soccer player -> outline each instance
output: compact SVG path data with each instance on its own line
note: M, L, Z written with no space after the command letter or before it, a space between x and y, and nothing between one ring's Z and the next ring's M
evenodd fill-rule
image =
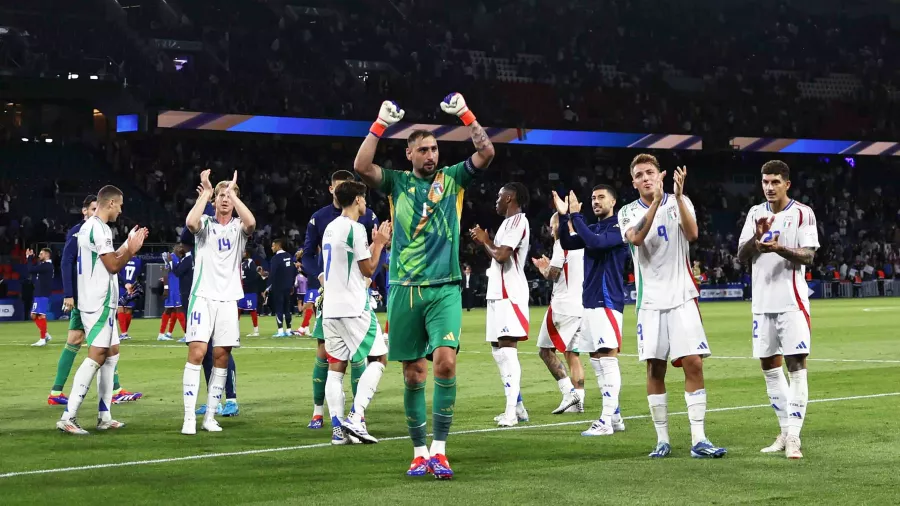
M181 323L183 329L186 333L186 323L179 281L176 271L182 259L185 255L184 246L178 244L173 249L171 254L163 253L164 266L167 274L166 279L166 283L164 288L166 295L164 303L164 309L161 320L160 331L157 341L169 341L173 339L172 334L176 322Z
M52 251L47 248L40 250L36 263L34 258L34 250L28 248L26 252L26 263L34 285L34 298L31 310L31 317L40 331L40 339L31 346L44 347L52 338L47 331L47 322L46 315L49 309L49 304L52 288L54 269L52 262Z
M603 436L626 430L619 409L619 395L621 388L621 375L617 356L621 347L622 316L625 297L623 272L628 251L622 239L614 209L616 202L616 192L612 187L600 184L592 189L591 206L598 223L587 226L581 211L581 204L571 191L565 203L554 191L553 199L560 216L561 225L567 223L573 227L575 235L561 235L560 240L563 248L568 249L570 255L579 248L584 250L584 281L581 302L584 308L581 333L578 349L589 352L591 365L595 372L601 392L602 406L600 418L587 430L582 432L582 436Z
M706 437L704 427L707 398L704 382L702 359L711 355L702 323L697 300L699 293L690 271L689 243L698 239L698 228L692 203L683 193L687 169L677 167L674 178L674 195L663 192L664 173L653 155L639 154L632 161L630 167L633 187L638 190L641 198L624 206L618 213L618 222L623 239L631 246L637 289L637 331L639 358L647 364L647 390L651 416L657 432L658 442L650 457L663 458L671 452L668 430L668 407L665 380L668 358L677 367L682 367L685 375L685 396L692 437L691 456L697 458L718 458L726 455L726 449L714 446Z
M305 302L308 304L300 330L300 335L307 335L309 321L313 305L319 296L320 276L324 267L322 260L324 253L322 249L324 232L330 222L343 214L337 199L333 196L332 203L320 209L313 214L307 226L301 261L303 270L307 275L309 283ZM327 379L328 369L324 332L317 313L313 336L317 341L317 351L312 375L314 404L313 416L308 425L309 429L321 429L323 425L325 394L325 383ZM329 191L332 195L341 184L355 179L353 173L345 170L338 170L332 174ZM352 390L355 396L358 383L365 368L365 360L351 363L351 382ZM371 209L366 209L365 213L359 220L366 230L369 238L373 229L377 227L378 221Z
M302 266L300 261L295 261L294 265L297 272L294 282L294 291L296 298L298 313L303 314L303 306L305 303L308 281L302 270ZM298 335L300 334L299 329L294 333Z
M272 242L271 248L274 254L270 261L269 278L269 291L272 309L275 316L277 331L272 337L280 338L292 336L291 325L292 316L291 301L291 291L296 272L293 266L291 255L284 251L284 240L275 238Z
M762 449L763 454L783 451L788 459L802 459L800 434L806 413L808 394L806 360L811 346L810 323L810 307L805 276L806 266L811 266L819 243L815 216L811 208L788 197L787 193L791 186L789 166L782 161L772 160L761 166L762 188L767 203L754 205L749 211L739 239L739 259L752 263L752 339L754 356L760 359L769 398L779 421L780 433L772 445ZM782 368L782 360L787 363L790 379L789 387Z
M256 268L257 267L251 256L250 246L243 252L243 259L241 265L241 280L244 293L244 297L238 302L239 313L249 312L254 330L247 337L259 337L258 308L258 304L259 286L262 280Z
M128 330L131 322L136 301L136 298L127 296L126 288L129 284L133 286L138 284L142 273L143 266L141 258L133 257L119 273L119 284L120 288L119 301L119 306L117 309L117 318L121 332L120 336L120 340L129 340Z
M87 336L89 354L76 372L66 409L56 426L58 430L77 435L89 434L77 422L77 412L99 370L98 391L100 399L97 430L117 429L124 427L124 423L112 419L110 410L113 394L113 384L116 366L119 358L119 334L114 313L118 304L119 287L117 274L140 249L148 234L147 228L134 227L123 245L117 251L112 248L112 236L108 223L118 218L122 211L123 194L118 188L108 185L100 189L97 198L97 210L93 217L89 218L78 233L78 308L80 317L85 327L90 329Z
M182 343L186 342L186 329L184 306L185 301L189 301L192 284L194 259L191 250L191 246L182 241L179 245L183 254L179 259L177 265L173 265L173 273L178 281L179 297L182 304L182 309L180 319L185 332L185 336L176 342Z
M97 208L97 197L90 194L83 202L82 212L84 220L71 228L68 232L62 255L60 268L62 279L64 299L62 308L64 312L70 312L69 326L67 336L67 341L58 362L56 375L48 399L48 405L66 405L68 400L63 391L77 354L85 339L84 327L77 306L77 284L78 234L86 221L93 216ZM114 375L113 395L113 403L136 401L142 397L142 392L129 392L120 386L117 368Z
M366 211L366 185L352 181L341 184L335 191L335 196L342 208L342 215L331 222L325 230L322 249L325 255L324 285L327 295L323 302L323 328L326 339L325 344L329 359L329 369L326 384L326 398L332 422L332 445L349 444L348 432L364 443L378 443L377 439L369 434L363 420L366 408L374 395L386 365L387 346L384 341L367 289L370 278L377 269L381 251L390 240L392 224L388 221L381 224L373 234L371 247L368 243L365 228L357 221ZM365 360L369 363L361 377L350 414L344 419L343 378L350 360L357 362Z
M558 213L553 214L550 221L551 233L554 239L552 257L548 259L545 255L538 259L531 259L544 278L553 283L551 302L544 316L538 338L539 355L558 384L562 397L562 402L551 414L560 414L566 412L583 412L584 388L584 370L579 358L578 345L582 330L582 286L584 275L584 253L582 248L569 251L563 249L560 242L559 219ZM565 367L556 354L557 350L563 353L571 373L571 379ZM574 233L570 223L565 231L566 235Z
M217 406L225 388L229 359L232 349L240 346L240 342L237 301L244 296L240 281L241 258L248 239L254 232L256 224L253 214L240 199L236 170L231 181L221 181L213 188L209 180L210 170L201 171L201 184L198 199L186 218L186 227L195 237L195 262L192 292L188 307L189 327L186 340L189 347L188 360L184 368L183 381L184 416L182 434L196 435L195 409L199 388L201 364L209 346L213 346L214 362L208 385L207 406ZM207 409L202 424L203 431L218 432L223 430L215 419L216 409ZM204 209L211 198L215 203L215 217L204 215ZM232 216L236 210L238 217Z
M477 224L470 232L472 239L483 247L492 260L488 273L486 339L492 345L492 354L498 367L504 387L506 400L504 412L495 419L500 427L511 427L517 425L524 411L524 406L519 399L521 388L521 367L518 357L517 343L528 339L529 325L529 290L524 268L527 261L530 242L530 226L523 210L528 202L528 190L522 183L515 182L504 185L499 192L495 208L498 214L505 217L492 242L486 231ZM574 397L578 396L573 392L569 392ZM577 404L577 399L569 405Z
M452 422L456 399L456 356L459 345L462 315L460 286L461 274L459 261L460 239L460 218L465 190L480 170L488 167L496 153L490 139L466 105L462 95L455 93L444 98L440 105L444 112L458 116L469 129L476 151L471 157L450 167L438 168L439 152L436 139L430 131L416 130L408 135L406 155L412 166L411 172L385 169L373 163L379 141L386 129L403 119L404 112L393 102L385 101L354 161L354 168L368 186L379 189L389 196L394 231L390 253L388 312L389 327L394 330L389 347L389 360L402 361L405 387L404 402L407 424L414 448L414 458L407 472L409 476L423 476L430 472L438 479L450 479L454 475L446 457L446 441ZM426 358L432 359L435 384L433 407L433 441L430 451L426 444L426 419L425 384L428 370Z

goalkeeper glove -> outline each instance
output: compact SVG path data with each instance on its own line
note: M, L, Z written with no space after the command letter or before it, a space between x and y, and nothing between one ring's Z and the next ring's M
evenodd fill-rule
M383 134L386 128L400 121L405 116L405 111L399 108L398 104L392 101L384 101L381 106L377 119L370 127L370 133L380 138Z
M468 126L476 120L475 116L469 109L466 104L464 97L459 93L454 92L446 96L440 104L441 109L446 113L456 115L463 121L464 125Z

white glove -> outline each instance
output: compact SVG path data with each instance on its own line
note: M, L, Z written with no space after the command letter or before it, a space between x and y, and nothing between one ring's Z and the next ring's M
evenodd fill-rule
M392 101L387 100L382 103L377 119L370 128L370 132L380 138L386 128L400 121L405 116L405 111L399 108L398 104Z
M441 109L446 113L455 115L461 119L464 123L467 126L475 121L475 116L469 109L466 104L464 97L459 93L454 92L446 96L440 104Z

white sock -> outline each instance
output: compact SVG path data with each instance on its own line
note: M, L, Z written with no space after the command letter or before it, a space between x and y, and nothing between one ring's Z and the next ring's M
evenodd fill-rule
M204 417L204 421L214 420L218 404L220 403L223 396L225 386L227 379L227 368L221 368L213 367L209 383L208 390L207 410Z
M253 328L253 332L255 333L259 333L259 328L258 326L254 326Z
M414 458L422 457L426 459L426 460L430 459L429 450L427 446L419 446L414 448Z
M598 386L602 395L604 383L604 374L602 364L599 358L590 358L590 364L595 373L596 378Z
M585 401L585 391L583 388L581 389L576 388L575 390L583 406Z
M324 406L320 405L314 405L314 411L313 416L323 416L324 414Z
M430 449L430 455L432 456L440 454L446 455L446 451L445 449L446 445L446 441L433 440Z
M516 408L520 391L521 377L521 366L518 359L518 352L517 348L509 347L505 347L500 350L505 356L505 367L506 371L505 384L509 385L506 395L506 415L510 418L516 416Z
M602 406L601 419L607 423L611 423L614 415L619 404L619 395L621 387L621 374L617 357L600 357L598 361L603 374L603 386L601 387L602 399Z
M375 393L378 385L382 377L385 365L377 361L369 364L361 376L357 388L357 393L354 399L354 410L358 416L363 417L364 413Z
M790 378L789 411L788 410L787 431L789 436L799 437L805 416L808 397L807 370L802 369L798 371L789 372Z
M569 377L565 377L557 381L560 392L564 395L568 394L574 390L574 385Z
M662 442L669 443L668 424L667 401L667 393L647 395L650 408L650 412L657 434L658 442Z
M705 389L700 389L693 392L685 392L685 398L691 430L692 440L692 445L696 445L697 443L706 439L704 428L705 415L707 402L707 395Z
M326 381L325 394L330 417L333 419L341 420L344 416L344 406L343 379L345 374L338 372L329 370Z
M777 417L782 434L787 434L788 404L788 397L789 387L782 368L777 368L763 371L765 379L767 394Z
M72 389L71 389L67 406L61 418L63 420L69 420L76 417L78 410L89 390L95 376L100 368L100 365L90 358L86 358L76 372L73 381Z
M199 390L200 376L202 368L201 365L196 365L189 363L185 364L183 376L183 388L184 414L185 420L194 420L197 401L200 392ZM215 405L210 408L215 411Z
M506 355L501 352L501 348L497 347L491 347L492 355L497 365L499 374L504 390L504 396L508 397L509 386L506 380L507 370L506 359Z
M114 376L119 354L107 358L99 370L98 381L98 396L100 397L98 417L104 421L108 421L112 419L110 411L113 394Z

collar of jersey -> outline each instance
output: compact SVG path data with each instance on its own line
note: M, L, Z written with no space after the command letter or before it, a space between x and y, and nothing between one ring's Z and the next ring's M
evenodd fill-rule
M794 199L790 199L789 203L788 204L782 211L782 212L786 211L791 208L794 203ZM772 212L772 210L769 202L767 201L766 203L766 207L767 211Z
M638 201L639 205L646 209L650 207L643 203L643 202L639 197ZM664 196L664 200L663 201L660 205L665 205L667 202L669 194L666 193Z

